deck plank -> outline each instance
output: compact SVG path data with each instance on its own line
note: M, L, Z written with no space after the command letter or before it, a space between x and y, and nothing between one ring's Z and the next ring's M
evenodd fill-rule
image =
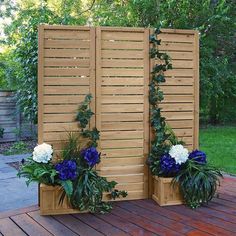
M184 235L176 231L174 231L160 224L146 219L141 216L134 214L131 213L127 210L121 208L117 206L115 206L113 212L115 215L119 216L128 221L135 224L139 225L145 229L154 233L158 233L158 235L162 236L166 235L171 236L177 236Z
M69 228L74 232L82 236L102 236L103 234L97 231L93 228L88 225L77 219L71 215L57 215L53 217L59 222Z
M40 225L29 216L26 214L20 214L22 215L17 215L10 218L27 234L31 236L51 236L52 234Z
M101 214L78 214L70 215L40 216L38 205L6 212L0 213L0 236L46 236L50 235L61 236L100 236L105 235L114 236L131 235L136 236L142 235L149 236L160 235L177 236L181 235L196 236L222 235L227 236L236 235L236 178L225 178L222 182L222 184L218 191L218 197L213 199L208 205L192 210L183 205L177 206L159 207L152 199L118 202L114 203L114 208L111 213L103 215Z
M201 229L209 233L216 235L232 236L232 232L228 231L226 226L227 222L221 221L216 219L215 217L212 221L212 217L216 216L214 214L210 216L207 214L206 213L204 217L201 217L204 215L200 213L194 210L194 211L185 207L179 206L175 206L171 207L166 207L169 209L177 213L181 212L181 215L183 215L189 218L189 221L196 221L201 222L201 224L205 223L205 227L201 226Z
M26 236L26 235L12 220L8 218L4 218L6 219L0 219L0 233L1 233L0 235L9 236L15 236L13 235L20 236Z
M54 235L61 236L69 235L70 236L75 236L79 235L75 233L68 228L62 224L60 223L52 217L50 216L40 216L39 211L33 211L35 212L31 212L27 214L32 218L39 224L45 228L51 233Z
M133 202L125 202L117 205L120 206L120 207L129 211L133 214L139 215L149 220L162 225L174 231L181 232L179 233L185 234L193 230L193 227L191 227L182 223L165 217L160 214L157 213L159 212L150 212L149 210L142 208L139 207L133 204L131 203Z
M192 227L203 233L207 233L211 235L213 234L214 235L214 225L209 225L208 221L212 221L210 219L204 216L204 214L200 215L202 216L198 218L193 220L192 218L182 214L182 210L176 211L171 211L172 207L161 207L155 204L153 201L149 200L139 200L132 203L136 204L141 207L144 207L150 211L157 212L162 215L168 218L175 220L184 224ZM190 211L193 213L193 210ZM184 207L184 208L188 209L185 207ZM202 220L202 221L200 220L201 218ZM213 233L212 232L213 229Z
M142 235L149 236L158 235L154 233L146 230L139 226L129 222L125 220L118 216L114 215L111 213L112 214L108 214L100 215L102 214L95 215L99 218L116 227L130 234L130 235L137 236Z
M108 235L121 236L123 236L130 235L128 234L120 229L119 229L108 223L98 218L91 214L76 214L73 216L80 220L92 227L103 234Z

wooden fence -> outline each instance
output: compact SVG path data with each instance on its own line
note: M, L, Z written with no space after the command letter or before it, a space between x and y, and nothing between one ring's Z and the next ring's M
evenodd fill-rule
M32 138L35 128L36 127L26 120L20 112L18 106L16 105L16 101L14 97L15 95L14 91L10 91L2 90L0 92L0 127L5 129L4 130L3 138L0 138L0 143L4 142L13 141L18 141L22 139L22 140L28 138Z
M94 98L91 107L96 115L89 126L96 126L101 132L101 138L99 144L99 148L102 154L101 163L98 167L100 174L119 183L118 188L124 189L129 192L128 199L140 199L148 197L148 169L145 163L149 150L150 136L148 90L150 74L154 61L149 59L149 35L153 33L151 29L138 28L82 27L60 26L40 26L39 31L39 117L38 123L39 133L39 142L45 142L53 144L56 155L61 149L62 142L66 140L68 131L79 131L75 118L79 103L83 100L86 94L91 93ZM174 69L166 72L167 82L162 87L166 98L160 105L168 122L173 128L176 134L186 142L186 146L190 149L198 146L198 32L187 30L163 30L160 36L162 43L159 49L166 52L172 57Z

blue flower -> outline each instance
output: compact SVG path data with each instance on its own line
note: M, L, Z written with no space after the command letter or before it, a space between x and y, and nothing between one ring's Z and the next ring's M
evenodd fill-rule
M191 159L192 159L199 163L204 164L207 162L206 158L207 158L205 153L201 151L196 149L197 150L195 150L190 153L188 158Z
M177 173L180 169L180 167L181 165L176 163L175 159L173 158L168 154L164 154L160 159L160 166L163 174L168 175L172 175Z
M75 161L69 160L64 160L63 162L59 163L55 166L55 168L59 173L59 178L62 180L74 180L76 178L77 174L76 175L77 166Z
M99 163L100 159L100 155L96 149L95 147L89 147L89 148L82 150L81 153L82 156L89 166L90 167L92 167L98 163Z

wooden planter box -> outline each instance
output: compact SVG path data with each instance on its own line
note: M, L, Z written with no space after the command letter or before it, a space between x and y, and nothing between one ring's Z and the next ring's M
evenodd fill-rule
M63 190L60 186L49 186L44 184L40 184L40 214L43 215L49 215L64 214L81 213L85 213L78 210L73 209L70 205L68 200L66 196L62 204L59 204L59 200Z
M178 186L177 186L174 188L171 183L171 182L173 178L167 178L154 176L154 192L152 196L153 200L157 202L160 206L177 205L183 204L183 199L180 193L180 190Z

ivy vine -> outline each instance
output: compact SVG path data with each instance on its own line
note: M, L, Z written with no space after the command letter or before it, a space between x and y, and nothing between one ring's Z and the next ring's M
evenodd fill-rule
M86 128L91 118L94 114L90 108L90 104L92 99L92 95L91 94L87 94L84 100L79 107L76 117L76 121L78 121L81 129L81 133L83 137L88 139L91 140L91 146L97 147L97 141L99 140L100 136L99 132L95 126L92 130Z
M153 67L151 81L149 85L149 102L151 106L151 117L150 121L153 132L153 139L151 143L151 148L148 159L148 164L153 175L161 176L161 172L159 162L161 156L168 152L171 146L177 144L183 144L183 142L178 140L176 136L172 130L168 125L165 118L161 114L161 109L158 104L165 99L162 91L159 86L166 82L164 72L172 68L171 59L169 55L165 53L159 51L158 46L161 45L161 39L158 39L158 35L161 33L160 29L156 29L153 35L150 36L150 42L152 45L150 52L150 57L158 62Z

